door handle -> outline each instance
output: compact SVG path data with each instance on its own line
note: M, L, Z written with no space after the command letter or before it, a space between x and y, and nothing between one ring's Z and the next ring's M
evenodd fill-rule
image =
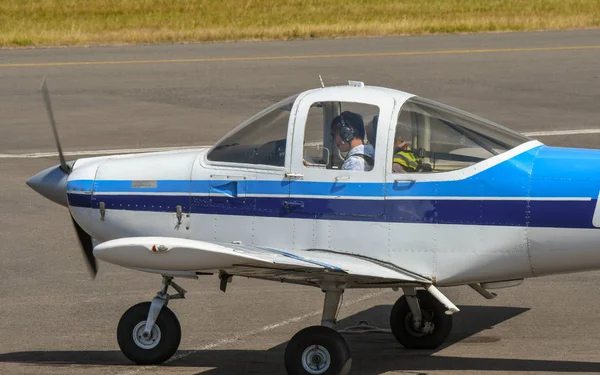
M286 210L291 210L297 208L304 208L304 202L300 201L285 201L284 200L283 205Z
M415 184L416 183L416 179L410 178L398 178L393 180L393 182L392 189L397 190L408 190L412 188Z

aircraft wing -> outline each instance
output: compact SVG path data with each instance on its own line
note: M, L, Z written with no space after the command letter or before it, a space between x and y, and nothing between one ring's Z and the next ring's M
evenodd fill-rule
M317 285L324 280L347 283L347 287L413 284L431 284L431 281L409 271L384 263L351 255L327 251L307 250L285 251L271 248L236 244L223 244L184 239L163 237L134 237L107 241L94 247L94 254L98 259L122 266L165 275L193 275L197 273L212 273L225 272L230 275L242 276L311 285Z

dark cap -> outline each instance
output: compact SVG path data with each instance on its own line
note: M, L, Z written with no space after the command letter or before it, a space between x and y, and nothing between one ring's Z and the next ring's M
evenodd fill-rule
M352 129L352 137L348 141L355 137L364 140L365 133L364 122L362 116L356 113L348 111L344 111L339 115L334 118L331 125L333 129L340 129L340 134L343 140L345 138L343 132L342 128Z

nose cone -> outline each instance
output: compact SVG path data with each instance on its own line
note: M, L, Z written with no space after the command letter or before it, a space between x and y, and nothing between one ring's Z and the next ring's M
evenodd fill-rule
M58 165L44 170L27 180L26 184L39 194L52 201L61 205L66 206L68 205L67 196L67 183L68 175L60 169L60 165Z

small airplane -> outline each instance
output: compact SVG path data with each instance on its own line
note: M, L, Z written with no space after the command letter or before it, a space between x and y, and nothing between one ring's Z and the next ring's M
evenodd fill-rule
M42 89L61 163L30 178L26 183L41 195L69 209L81 245L93 275L97 274L97 259L131 269L162 275L161 289L151 301L135 305L124 313L117 327L118 343L124 355L137 364L159 364L169 359L178 349L181 337L180 322L167 305L171 299L184 298L186 291L173 280L218 274L223 293L234 276L239 276L316 287L325 292L321 325L305 328L293 336L286 347L284 361L287 374L348 374L352 363L350 348L335 326L342 295L347 288L389 288L404 291L391 310L390 328L397 341L408 349L432 349L444 344L452 328L452 315L460 310L437 287L468 285L488 300L497 295L489 290L520 285L525 278L600 269L600 150L551 147L467 112L401 91L349 81L348 85L316 88L288 97L248 119L209 148L85 158L66 163L59 140L45 80Z

